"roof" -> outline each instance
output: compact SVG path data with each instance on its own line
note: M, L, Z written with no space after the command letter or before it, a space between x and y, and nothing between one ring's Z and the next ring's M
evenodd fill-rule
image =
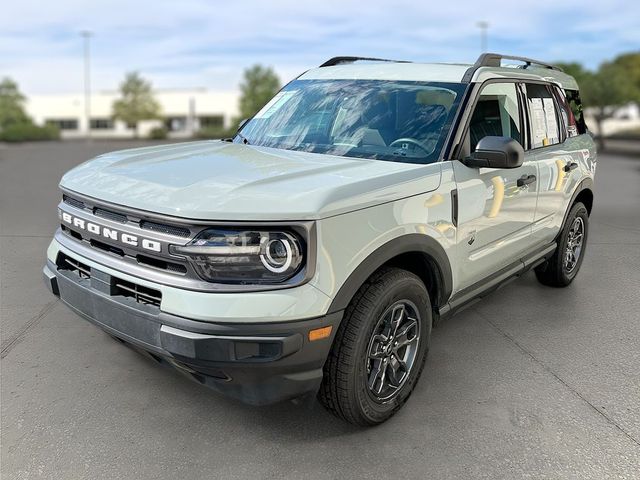
M304 73L300 78L304 80L315 79L343 79L366 80L389 80L446 82L459 83L465 73L472 65L439 64L382 62L378 63L357 63L343 64L312 69Z
M575 79L553 66L522 57L510 57L497 54L482 54L475 64L417 63L353 57L337 57L328 61L320 67L307 71L298 78L306 80L319 79L389 80L443 82L458 83L465 82L482 82L494 78L515 78L525 80L543 80L558 84L564 89L574 90L578 88ZM518 65L498 66L502 58L511 60L522 61L525 65Z

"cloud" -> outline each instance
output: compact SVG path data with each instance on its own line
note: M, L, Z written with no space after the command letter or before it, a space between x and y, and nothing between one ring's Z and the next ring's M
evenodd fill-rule
M202 0L162 1L92 1L64 0L52 3L30 0L5 3L0 21L0 75L14 76L26 93L78 92L82 83L82 46L79 31L87 28L94 32L92 40L92 78L95 89L115 89L127 70L139 70L158 87L167 88L203 86L215 89L235 89L245 67L255 63L272 64L285 81L335 55L350 54L430 61L472 62L479 52L478 20L489 20L489 49L550 60L579 61L592 68L622 51L637 49L640 44L640 6L635 2L612 0L607 2L532 0L505 2L496 0L451 2L381 1L326 0L322 2L238 0L234 3Z

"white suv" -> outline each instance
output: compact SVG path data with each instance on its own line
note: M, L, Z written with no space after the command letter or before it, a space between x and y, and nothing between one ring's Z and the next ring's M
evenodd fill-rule
M584 124L576 81L556 67L525 58L483 54L474 65L424 64L339 56L291 81L231 139L169 145L108 153L68 171L61 181L60 226L50 246L44 273L48 285L71 309L116 337L203 384L248 403L265 404L319 391L319 400L340 418L367 426L385 421L406 402L425 364L433 324L533 267L543 285L565 287L575 278L584 256L593 199L592 186L596 162L594 143ZM500 66L505 58L518 65Z

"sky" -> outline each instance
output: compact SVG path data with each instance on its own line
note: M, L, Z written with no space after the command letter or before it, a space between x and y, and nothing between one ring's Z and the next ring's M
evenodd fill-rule
M83 56L81 30L91 30L91 76L93 90L115 90L127 71L138 71L159 89L203 87L214 90L236 91L244 68L257 63L272 66L284 83L333 56L354 55L421 61L473 63L480 52L480 32L477 21L488 21L488 51L527 56L547 61L577 61L592 69L623 52L640 50L640 1L547 0L379 1L236 0L231 2L199 0L148 1L122 0L0 0L0 77L9 76L16 80L25 94L76 93L82 90Z

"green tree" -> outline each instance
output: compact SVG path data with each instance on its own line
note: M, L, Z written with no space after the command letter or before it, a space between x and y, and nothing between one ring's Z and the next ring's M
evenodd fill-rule
M240 120L253 117L281 88L280 79L272 68L259 65L256 65L244 71L244 78L240 85L241 95L239 103L240 116Z
M612 66L624 72L622 91L623 95L628 101L640 104L640 51L620 55L614 59L611 63Z
M0 83L0 130L16 124L30 123L31 121L24 110L24 103L26 99L24 95L19 91L17 83L6 76Z
M120 89L122 98L117 100L113 104L113 118L122 120L134 129L134 133L136 138L138 137L138 123L143 120L149 120L159 118L161 110L160 106L153 96L151 83L140 76L138 72L131 72L126 74L125 79L120 86Z

